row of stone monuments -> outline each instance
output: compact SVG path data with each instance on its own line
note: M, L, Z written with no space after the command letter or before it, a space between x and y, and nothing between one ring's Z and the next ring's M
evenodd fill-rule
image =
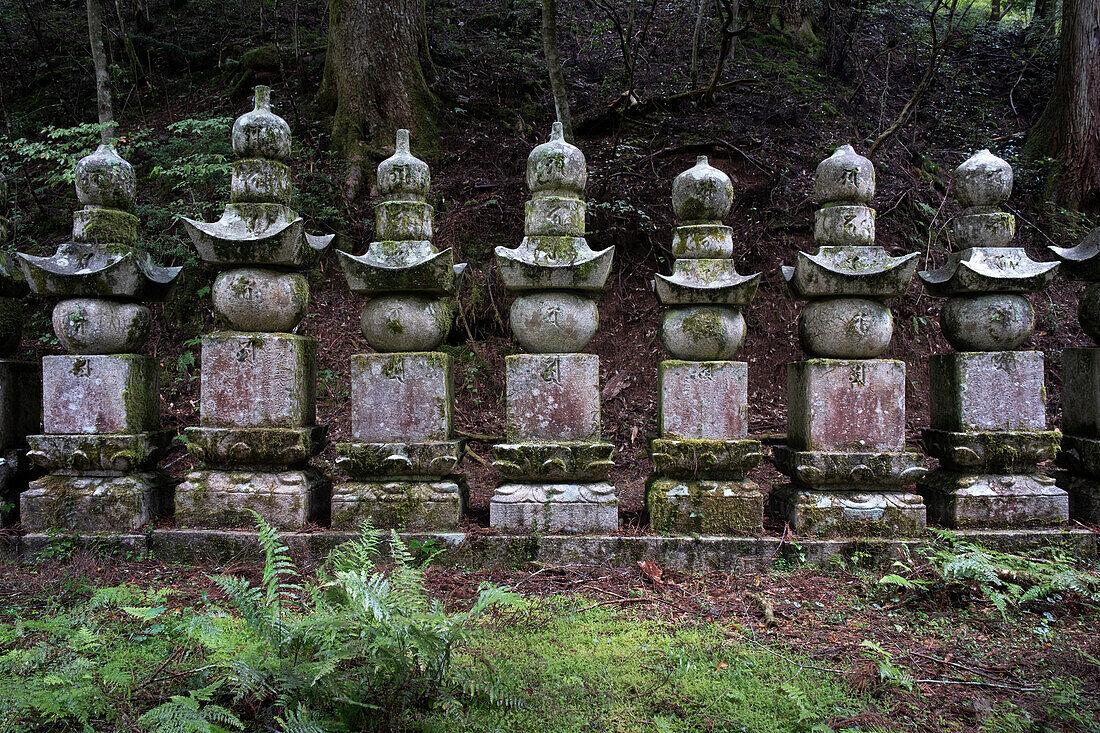
M315 414L317 341L293 333L309 307L306 271L318 261L333 237L308 235L291 204L290 130L270 108L270 90L257 87L254 109L234 122L231 198L218 222L184 221L201 259L219 271L212 291L215 310L231 328L202 338L200 425L184 429L184 441L203 466L176 483L155 468L174 435L160 428L158 365L140 352L152 320L146 302L166 299L181 269L159 267L136 247L135 172L109 145L78 162L73 235L51 258L19 254L20 270L0 259L0 344L10 355L19 342L19 297L27 290L57 299L52 324L67 355L44 357L40 376L35 364L0 359L0 490L27 530L130 531L171 513L178 527L221 527L246 525L252 509L283 529L313 523L348 529L367 519L382 527L445 529L459 527L467 500L458 467L464 446L453 434L453 361L437 349L450 328L463 265L434 245L429 167L410 153L408 131L397 131L396 153L377 168L376 240L361 257L337 251L350 290L370 297L361 317L362 334L375 352L351 357L351 436L336 446L338 464L350 479L335 486L309 462L328 442ZM732 204L731 180L703 157L673 181L673 271L653 283L664 312L659 335L671 357L659 367L659 435L652 440L646 502L653 531L710 535L761 531L766 500L802 535L914 535L930 521L952 527L1055 526L1075 515L1095 522L1100 516L1100 349L1066 349L1064 435L1046 428L1043 354L1016 349L1031 334L1035 316L1025 296L1048 287L1059 264L1034 262L1014 243L1014 217L1000 209L1012 189L1012 168L985 150L973 156L955 172L955 193L964 211L953 220L953 252L944 268L918 274L930 294L947 298L940 321L954 352L931 357L931 426L923 432L923 447L940 465L927 473L923 455L905 445L905 363L880 357L892 339L892 315L885 301L905 292L917 270L917 253L894 257L875 244L874 175L872 163L844 145L816 169L816 254L802 253L783 273L793 297L807 301L799 316L799 341L808 358L788 366L788 441L774 450L773 463L791 480L766 495L746 474L763 460L762 445L748 436L747 363L732 360L746 334L741 309L751 304L761 275L742 275L734 268L732 230L722 223ZM534 148L528 160L525 235L518 247L495 250L504 285L516 296L509 313L512 332L525 353L506 357L506 442L493 446L493 463L503 478L490 503L490 525L505 531L613 533L619 528L612 445L601 439L599 357L581 352L598 328L596 300L610 273L614 248L593 252L585 238L586 159L555 124L549 141ZM1088 335L1100 340L1100 229L1075 248L1051 248L1073 277L1090 282L1081 301L1079 318ZM1058 482L1036 467L1057 455L1064 469ZM48 473L29 482L29 460Z

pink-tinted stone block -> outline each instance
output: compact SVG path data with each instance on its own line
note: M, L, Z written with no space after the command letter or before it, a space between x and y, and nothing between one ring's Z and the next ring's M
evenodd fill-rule
M586 354L563 354L559 355L515 355L506 358L506 435L509 442L542 441L549 442L595 440L600 437L599 357Z
M1011 431L1046 430L1044 371L1043 354L1033 351L1002 351L998 352L967 352L933 355L930 362L930 381L931 427L941 430L958 432L975 431Z
M696 362L673 360L661 361L659 372L660 391L659 428L662 438L686 439L737 440L748 436L747 382L747 364L743 362L721 361Z
M876 359L872 360L813 359L788 365L788 444L791 449L803 451L887 451L902 449L905 439L905 365L902 361Z
M429 352L425 353L354 354L351 359L352 435L356 441L371 442L401 441L409 442L445 441L450 437L452 422L452 358L442 353Z
M43 357L43 428L47 434L131 434L159 428L159 368L152 357L129 354L108 355L68 355Z

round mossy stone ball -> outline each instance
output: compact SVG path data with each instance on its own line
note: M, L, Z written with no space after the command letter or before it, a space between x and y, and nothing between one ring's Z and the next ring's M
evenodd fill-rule
M595 334L599 323L597 304L592 299L566 292L551 291L527 294L517 297L510 308L510 322L512 333L524 349L531 353L575 353L584 348Z
M880 302L865 298L842 297L810 301L804 308L799 319L799 339L801 347L806 353L816 357L848 359L864 359L877 357L888 348L892 335L893 320L889 308Z

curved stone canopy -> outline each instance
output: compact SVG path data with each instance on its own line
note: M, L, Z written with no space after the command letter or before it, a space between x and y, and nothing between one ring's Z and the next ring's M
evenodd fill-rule
M22 271L6 252L0 250L0 297L20 297L26 294L29 289Z
M1090 231L1081 243L1073 247L1064 248L1053 246L1047 247L1062 263L1062 268L1071 278L1082 281L1095 282L1100 281L1100 226Z
M943 267L933 271L921 271L919 275L930 294L940 296L970 293L1016 293L1039 292L1047 288L1051 283L1058 267L1059 262L1037 262L1029 258L1022 247L980 247L967 249L951 254Z
M342 250L336 250L340 265L345 275L349 289L355 293L371 295L387 292L402 291L441 294L454 294L457 289L459 278L468 266L464 263L455 265L453 250L449 249L436 253L430 251L430 243L424 242L429 247L429 254L411 263L396 261L392 257L380 256L373 243L366 253L360 256L354 256ZM406 247L410 242L389 243Z
M69 242L60 245L53 256L42 257L18 253L22 270L31 289L38 295L69 297L104 297L157 302L167 298L182 267L163 267L156 265L148 255L140 252L112 252L97 244Z
M747 306L754 296L762 274L742 275L736 271L733 261L728 259L679 259L674 263L672 275L657 274L654 285L658 301L663 305L709 304L735 306Z
M228 204L221 218L216 222L209 223L183 218L184 224L203 262L219 266L262 265L301 268L312 268L336 235L305 235L303 221L291 207L278 204Z
M890 256L882 246L822 246L816 254L798 252L795 266L782 266L782 273L792 294L801 298L844 296L897 297L906 291L917 267L919 253L912 253L898 257Z
M609 275L615 247L593 252L583 237L525 237L517 248L496 247L495 251L504 285L510 290L553 289L568 289L586 291L598 291L602 289Z

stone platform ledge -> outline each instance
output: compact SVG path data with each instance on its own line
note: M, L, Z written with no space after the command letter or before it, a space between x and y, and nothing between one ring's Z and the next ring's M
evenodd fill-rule
M825 567L834 556L851 557L858 553L862 561L883 568L930 543L930 539L800 539L784 541L777 537L653 536L476 535L459 532L412 532L399 534L407 542L414 539L446 550L434 560L441 565L471 569L520 569L531 563L555 566L578 564L623 567L648 558L667 568L685 572L728 571L771 567L777 559ZM11 534L0 538L0 555L31 557L62 541L93 552L126 558L149 557L168 562L216 565L263 562L255 531L162 529L143 534L66 535L62 534ZM1024 553L1055 544L1074 557L1088 560L1097 557L1097 533L1082 529L1055 530L1025 529L1017 530L958 530L955 535L998 550ZM322 531L311 533L286 533L281 536L295 557L310 564L321 562L336 546L355 537L355 532Z

